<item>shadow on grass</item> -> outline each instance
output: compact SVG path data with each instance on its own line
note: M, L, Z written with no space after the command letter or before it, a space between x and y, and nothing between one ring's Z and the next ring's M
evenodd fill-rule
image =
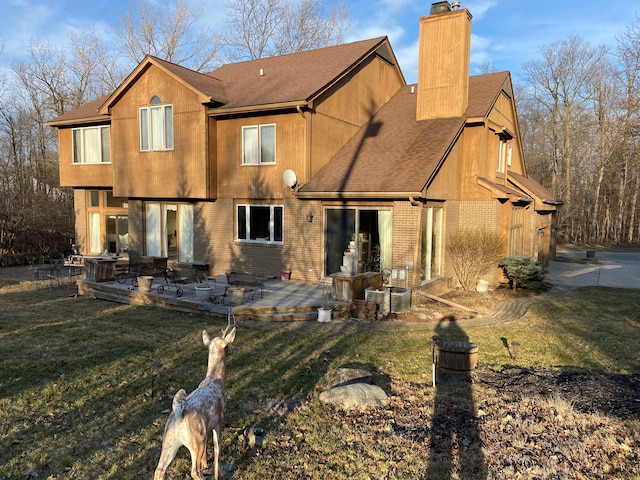
M438 367L433 415L430 430L430 439L429 460L425 478L441 479L460 478L482 480L487 478L487 471L477 420L470 379L467 375L458 372L448 373ZM437 342L452 341L468 342L469 338L454 316L441 318L435 330Z

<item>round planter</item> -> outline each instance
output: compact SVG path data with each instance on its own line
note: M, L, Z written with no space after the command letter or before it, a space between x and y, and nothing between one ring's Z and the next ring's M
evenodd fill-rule
M286 281L290 280L291 271L282 271L281 274L281 279L282 281Z
M139 292L147 293L151 291L151 289L154 277L152 276L138 276L137 278L138 288Z
M332 309L330 308L318 308L318 322L320 322L327 323L331 321Z
M229 303L233 305L239 305L243 303L244 299L244 295L245 289L241 287L231 287L228 289L229 297Z
M441 341L437 342L438 364L440 368L448 371L463 372L473 371L476 367L478 362L478 348L476 344L465 341Z
M207 301L211 299L212 293L212 287L202 286L197 286L195 287L195 291L196 299L199 301Z

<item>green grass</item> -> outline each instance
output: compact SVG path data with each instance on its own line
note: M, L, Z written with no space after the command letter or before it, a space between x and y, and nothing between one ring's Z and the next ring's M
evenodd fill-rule
M85 297L70 297L66 291L33 291L28 284L0 287L0 478L22 478L30 468L39 473L39 478L152 478L160 450L162 433L174 392L181 388L191 392L205 375L207 356L200 337L203 328L216 335L226 321L138 306L121 305ZM240 325L227 366L227 401L222 460L237 467L236 479L274 478L274 471L284 478L420 478L429 454L405 439L390 436L387 412L363 426L343 413L317 403L317 392L323 388L327 373L340 366L357 364L372 369L378 383L394 389L399 385L414 392L401 402L429 405L431 377L429 342L436 333L434 324L309 322L286 324ZM536 304L523 319L502 325L478 327L465 323L462 334L479 345L481 365L495 368L511 364L532 368L553 368L566 371L640 372L640 294L637 290L586 288L567 298ZM277 454L260 456L237 441L243 428L250 425L267 428ZM182 448L165 478L182 480L191 468L187 450ZM516 361L510 357L502 338L522 344ZM156 359L164 364L157 379L152 376L150 364ZM297 408L287 410L284 400L298 404Z

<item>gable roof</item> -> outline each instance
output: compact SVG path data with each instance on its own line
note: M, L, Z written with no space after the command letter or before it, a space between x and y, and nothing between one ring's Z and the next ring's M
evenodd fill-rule
M221 81L202 73L197 72L150 55L147 55L143 60L128 76L122 83L108 98L103 104L100 110L101 113L108 114L111 108L131 87L151 66L155 66L195 93L200 99L201 103L223 103L227 101L225 90Z
M229 64L208 73L200 73L153 56L149 55L136 67L115 91L56 118L47 123L51 126L62 126L76 123L102 121L108 120L109 110L144 73L150 66L156 66L198 95L202 103L212 105L208 112L213 115L269 108L280 108L284 105L294 106L308 104L318 95L329 88L371 54L376 54L396 67L400 76L402 75L386 36L286 55Z
M362 197L419 196L435 175L439 167L463 129L467 118L483 117L487 115L497 99L504 84L508 78L508 71L493 74L470 77L468 107L464 117L456 117L416 121L416 96L412 91L412 86L402 87L372 118L309 182L301 186L297 193L301 197L327 196L334 197L355 196Z
M207 75L217 78L224 84L229 99L225 104L210 110L210 114L220 113L225 114L239 110L271 105L294 104L308 103L319 94L341 78L364 59L374 52L397 67L397 62L389 45L387 36L285 55L229 64L223 66Z

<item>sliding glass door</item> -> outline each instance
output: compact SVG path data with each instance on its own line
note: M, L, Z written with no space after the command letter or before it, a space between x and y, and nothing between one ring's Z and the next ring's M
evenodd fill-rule
M337 208L327 207L325 211L325 251L324 272L325 276L340 272L343 265L343 256L352 241L357 250L357 273L368 271L381 271L387 268L391 268L392 242L392 209L348 208Z

